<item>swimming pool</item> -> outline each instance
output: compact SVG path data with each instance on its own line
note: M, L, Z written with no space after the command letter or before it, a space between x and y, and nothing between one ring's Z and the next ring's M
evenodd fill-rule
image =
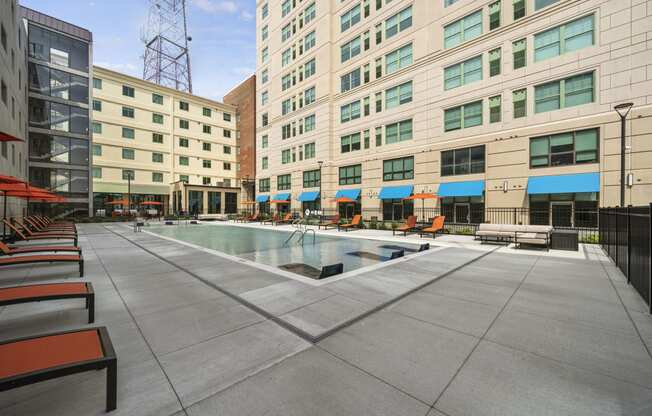
M146 230L159 235L242 258L254 262L272 266L295 273L313 277L325 266L343 262L345 273L367 266L371 266L390 259L393 252L404 249L406 254L417 251L419 245L404 243L399 244L358 238L334 237L317 234L314 239L311 231L307 234L303 245L298 244L299 237L295 235L289 243L285 243L293 231L256 228L223 224L201 224L199 225L149 226Z

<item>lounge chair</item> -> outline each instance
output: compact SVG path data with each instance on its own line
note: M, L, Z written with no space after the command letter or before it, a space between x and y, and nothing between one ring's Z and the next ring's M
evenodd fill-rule
M37 240L50 240L54 239L59 240L73 240L74 246L77 246L78 242L78 238L77 235L71 234L57 234L47 233L39 234L31 233L33 234L24 233L19 229L11 223L5 219L3 222L14 232L16 236L22 240L26 241Z
M436 238L436 232L443 232L443 228L445 220L445 216L436 216L433 220L431 227L424 228L419 231L420 237L423 237L424 234L432 234L433 238Z
M293 221L292 217L292 213L286 213L283 218L282 220L278 220L273 224L275 225L284 224L288 224L292 222Z
M351 223L343 224L338 225L338 230L339 232L342 228L343 229L348 232L349 229L358 228L360 228L362 219L361 215L357 214L359 215L354 215L353 219L352 219Z
M393 230L393 234L394 236L396 232L403 232L404 236L406 236L407 232L416 230L417 221L417 217L413 215L410 215L406 220L405 224Z
M11 340L0 341L0 375L0 392L44 381L82 372L107 369L106 412L115 410L117 406L117 359L108 332L105 327L97 327L30 336Z
M279 216L276 214L275 213L272 217L266 220L264 220L261 222L263 225L267 223L273 224L279 221Z
M48 252L58 252L81 253L81 248L74 246L60 246L56 245L48 246L9 246L4 243L0 242L0 252L6 255L23 254L35 253Z
M72 225L64 225L66 224L58 225L43 225L32 218L24 217L23 222L29 226L36 232L76 232L76 228Z
M86 300L86 309L88 309L88 324L94 323L94 307L95 301L93 288L91 282L81 283L62 283L40 284L6 287L0 288L0 306L4 306L23 303L65 299L77 299L81 298Z
M30 228L21 221L15 219L15 225L21 228L23 232L27 235L40 235L49 234L70 235L77 235L76 230L68 230L36 231L31 230Z
M37 263L78 263L80 277L83 277L84 271L84 262L82 254L59 255L53 254L51 255L18 255L4 256L0 257L0 266L7 266L28 264Z
M256 213L253 215L248 217L243 221L250 222L256 222L260 221L260 217L258 213Z
M339 224L340 219L340 215L338 214L334 216L329 220L327 220L318 224L318 229L322 229L320 228L323 227L326 229L331 226L336 228Z

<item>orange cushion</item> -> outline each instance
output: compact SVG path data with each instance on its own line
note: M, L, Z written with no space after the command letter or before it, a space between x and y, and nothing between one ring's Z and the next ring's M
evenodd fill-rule
M104 357L97 329L42 337L0 345L0 379L58 366L100 358Z
M68 261L75 262L80 260L80 255L29 255L27 256L22 256L0 257L0 265L6 265L28 263L33 262L64 261Z
M0 301L15 299L30 298L35 297L57 295L80 294L88 293L88 291L85 283L63 283L59 284L51 284L31 285L16 287L0 288Z

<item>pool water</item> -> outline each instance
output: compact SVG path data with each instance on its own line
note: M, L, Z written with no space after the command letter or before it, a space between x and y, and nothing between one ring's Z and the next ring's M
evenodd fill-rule
M343 262L345 272L376 264L389 259L394 251L405 249L406 254L419 249L417 244L389 244L385 242L355 238L335 237L316 235L313 242L313 232L306 234L303 246L298 244L299 236L295 235L289 243L284 244L293 231L243 227L223 224L203 224L199 225L151 226L146 229L156 234L218 251L252 261L281 268L303 274L297 264L304 264L319 271L324 266Z

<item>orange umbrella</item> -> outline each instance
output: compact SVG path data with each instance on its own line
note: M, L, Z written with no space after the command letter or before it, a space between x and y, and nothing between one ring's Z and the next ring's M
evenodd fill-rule
M270 203L280 204L281 203L289 203L289 201L287 200L271 200Z
M141 205L152 206L158 206L163 205L162 202L154 201L144 201L146 202L142 202Z
M109 201L105 202L105 204L110 205L127 205L128 203L128 201L126 200L115 200L113 201Z
M244 205L255 205L258 204L254 201L242 201L241 204Z
M356 201L350 198L346 197L342 197L338 198L335 198L335 202L338 203L355 203Z
M418 200L418 199L422 200L422 216L425 209L425 200L428 199L438 199L442 198L432 193L417 193L405 198L402 199L405 200Z
M0 183L25 183L24 181L13 176L5 175L0 175Z

